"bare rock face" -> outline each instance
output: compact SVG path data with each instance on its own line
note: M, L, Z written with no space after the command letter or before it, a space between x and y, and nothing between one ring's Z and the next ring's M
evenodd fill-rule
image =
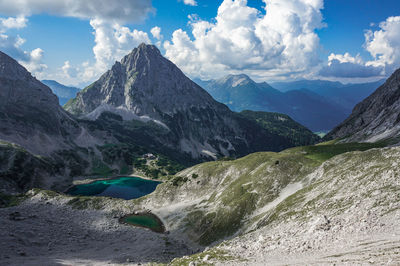
M340 138L346 138L346 141L376 141L399 136L400 132L400 69L398 69L389 77L387 81L372 94L360 103L355 106L351 115L342 123L330 132L326 137L327 139Z
M98 80L78 94L76 98L65 105L66 110L85 119L97 120L105 111L120 115L125 121L138 120L146 122L152 121L169 132L167 137L163 139L166 146L188 153L194 158L204 157L213 158L220 156L242 155L261 150L278 150L291 146L285 138L269 133L254 123L240 118L223 104L217 102L203 89L184 75L180 69L161 55L160 51L153 45L142 44L118 62Z
M72 117L59 106L57 96L53 94L49 88L36 79L22 66L16 61L4 53L0 52L0 139L18 144L37 154L47 154L54 150L67 146L69 135L79 132L79 127Z

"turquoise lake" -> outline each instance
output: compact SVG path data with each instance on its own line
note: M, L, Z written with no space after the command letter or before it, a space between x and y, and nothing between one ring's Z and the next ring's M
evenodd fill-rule
M144 196L153 192L156 188L161 182L150 180L143 179L138 177L119 177L115 178L106 180L99 180L86 184L82 184L71 187L66 193L71 195L92 196L104 196L116 198L121 198L127 200L138 198Z

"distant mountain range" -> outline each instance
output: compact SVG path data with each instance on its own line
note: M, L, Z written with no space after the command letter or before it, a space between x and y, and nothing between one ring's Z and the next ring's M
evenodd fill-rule
M383 83L383 80L376 82L360 84L351 84L345 85L339 82L335 82L316 80L303 80L291 82L278 82L269 84L265 82L257 83L244 74L238 75L229 75L217 80L203 81L195 78L195 82L202 86L217 100L225 104L235 111L249 110L258 111L277 112L286 114L315 132L321 131L326 133L346 118L351 112L354 105L373 92L377 87Z
M41 82L46 85L51 89L54 94L56 94L59 100L59 104L62 106L66 104L70 99L75 98L80 89L79 89L75 87L66 86L54 80L42 80Z
M354 84L344 84L339 82L335 82L320 80L302 80L290 82L279 82L271 83L271 86L283 92L295 90L307 89L329 100L329 101L338 105L348 114L350 114L355 105L361 101L372 93L380 86L386 81L383 79L378 81L374 82Z
M197 84L204 88L218 101L225 104L232 110L238 112L245 110L275 112L283 113L292 117L297 121L315 132L327 132L344 120L351 112L354 106L370 94L378 87L383 84L384 80L380 80L375 82L358 84L343 84L339 82L335 82L320 80L302 80L290 82L276 82L269 84L265 82L257 83L252 80L246 75L242 74L238 75L229 75L223 78L216 80L204 81L197 79L193 79ZM51 88L54 94L58 96L60 105L64 105L70 100L75 98L80 89L63 85L53 80L42 80L43 83Z
M341 106L318 94L306 89L293 90L282 92L274 88L265 82L261 83L257 83L249 78L247 75L242 74L240 75L229 75L221 79L208 81L194 80L202 86L217 100L225 104L233 110L238 112L244 110L275 112L283 113L288 115L298 122L315 132L318 131L328 131L342 121L348 113Z

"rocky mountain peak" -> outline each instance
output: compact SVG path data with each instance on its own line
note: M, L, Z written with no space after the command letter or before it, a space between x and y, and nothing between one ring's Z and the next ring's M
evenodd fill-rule
M204 106L214 104L211 96L183 74L181 70L170 61L162 56L160 52L156 46L152 45L141 44L118 62L98 80L78 94L77 98L66 105L66 109L73 113L83 115L88 114L94 111L97 113L106 106L121 109L125 109L134 114L141 116L146 115L156 119L160 118L160 112L165 113L171 113L194 106Z
M238 74L236 75L230 74L216 81L218 82L216 83L223 84L226 86L235 87L246 85L250 83L252 84L256 84L255 83L250 77L245 74Z
M85 119L96 120L101 119L103 113L112 113L120 116L123 121L139 120L146 123L151 121L168 130L168 135L162 137L162 141L165 145L196 158L203 156L215 158L222 155L227 156L235 154L246 154L250 151L266 149L279 149L287 144L285 139L271 134L260 128L252 122L243 120L229 110L227 106L217 102L203 89L191 80L176 66L170 61L161 55L160 51L153 45L141 44L118 62L98 80L80 92L77 97L65 105L66 110ZM249 78L245 74L231 79L238 81ZM152 136L154 140L161 136Z
M26 69L22 66L15 60L6 54L0 51L0 78L4 78L12 80L21 79L27 79L31 77L31 76Z

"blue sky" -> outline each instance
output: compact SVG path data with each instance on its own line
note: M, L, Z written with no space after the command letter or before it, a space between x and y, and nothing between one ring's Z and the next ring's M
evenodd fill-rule
M64 5L68 1L34 0L22 0L18 4L5 0L0 3L0 49L18 60L40 79L55 79L62 83L83 86L95 80L116 61L143 41L157 45L164 55L180 67L188 76L206 79L217 78L230 73L245 73L259 81L291 80L304 78L338 80L345 82L360 82L379 79L389 75L400 66L400 1L390 0L227 0L223 1L201 0L114 0L115 8L105 0L71 1L77 4ZM151 34L154 27L160 27L160 36Z

